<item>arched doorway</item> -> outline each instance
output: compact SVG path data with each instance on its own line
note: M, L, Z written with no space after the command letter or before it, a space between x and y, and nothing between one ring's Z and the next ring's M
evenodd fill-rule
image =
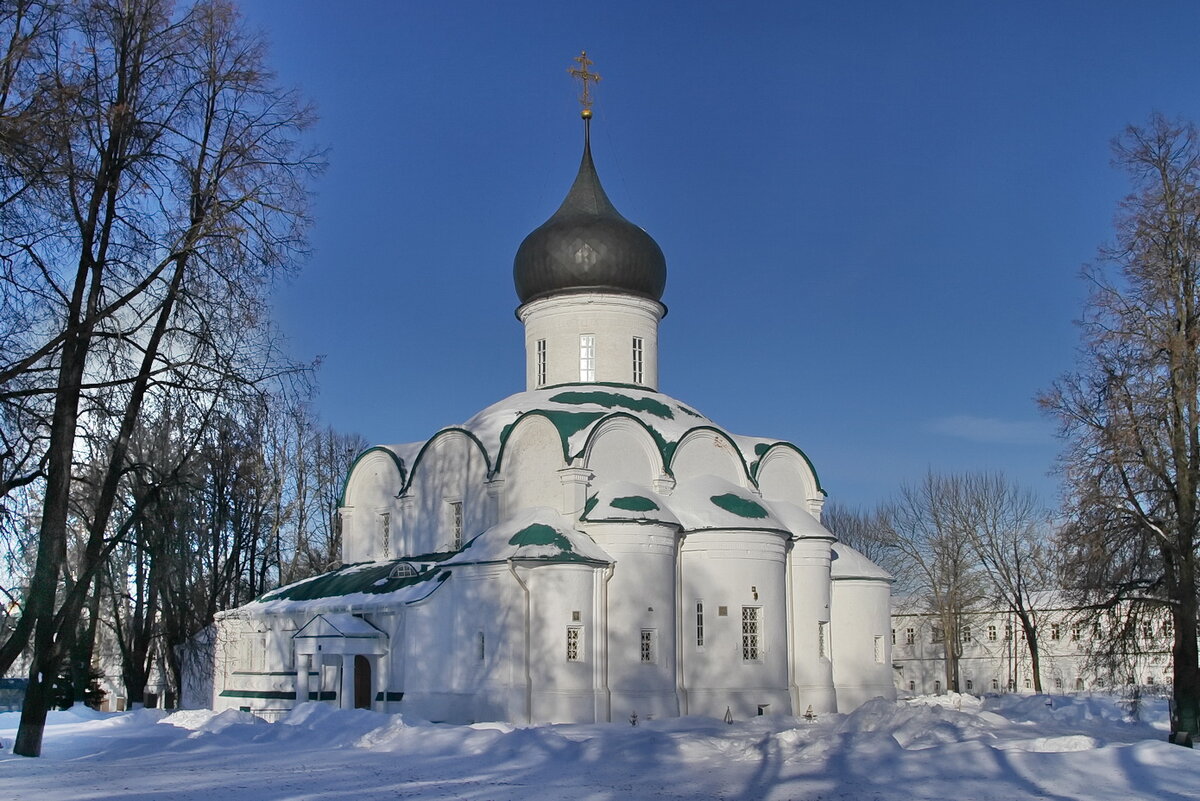
M355 655L354 660L354 709L370 709L372 705L372 685L370 660L362 655Z

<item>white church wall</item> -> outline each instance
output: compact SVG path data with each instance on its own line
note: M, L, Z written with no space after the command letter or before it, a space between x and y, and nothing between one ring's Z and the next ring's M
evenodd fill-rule
M748 487L749 481L744 465L734 444L720 432L708 429L697 429L687 433L676 447L672 456L670 467L676 481L682 483L691 478L702 476L715 476L737 486Z
M659 321L664 308L655 301L633 296L593 292L581 292L535 300L519 308L517 312L525 327L527 389L566 383L609 383L636 384L652 389L658 389L657 341ZM594 374L589 379L581 372L581 336L594 337ZM642 378L635 381L633 337L641 339ZM539 382L539 341L545 344L545 381Z
M426 600L405 607L403 639L393 645L404 650L403 664L393 668L392 680L405 695L399 710L435 721L463 723L481 720L523 719L513 716L514 657L524 649L513 642L524 615L524 601L518 585L503 565L462 565L454 568L454 577Z
M495 522L486 484L488 465L478 443L460 430L447 430L436 435L413 466L409 487L400 503L403 512L394 535L395 549L391 556L414 555L454 550L455 504L461 504L461 542L465 542ZM389 558L377 552L372 558Z
M687 713L722 717L727 709L738 719L761 714L788 714L792 711L788 689L788 628L785 541L782 535L767 532L721 530L689 532L682 542L681 569L683 683L687 700ZM697 604L703 604L702 643L697 619Z
M793 708L797 714L805 714L810 706L815 713L828 713L837 711L836 697L833 684L832 653L830 557L833 538L805 537L793 541L788 563L789 578Z
M529 638L528 688L532 722L593 721L596 709L595 661L603 655L592 652L592 634L597 624L594 605L596 569L589 565L577 564L555 564L519 569L528 589L529 597L528 628L521 626Z
M548 419L538 414L529 414L520 419L507 438L501 456L500 472L503 479L503 514L523 509L539 507L558 508L562 497L562 485L557 472L565 467L562 443L557 429Z
M833 581L831 589L832 666L838 712L848 712L874 697L895 698L895 692L891 654L890 619L890 581L875 579L838 579Z
M621 721L635 712L642 718L680 715L676 684L676 531L673 526L654 524L610 523L588 525L587 532L615 561L612 577L607 584L608 612L607 628L608 672L612 719Z

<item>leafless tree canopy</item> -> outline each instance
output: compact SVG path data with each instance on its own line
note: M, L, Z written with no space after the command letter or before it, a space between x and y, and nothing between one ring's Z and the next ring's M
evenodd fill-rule
M1071 526L1061 545L1068 555L1069 575L1085 600L1100 609L1125 605L1136 617L1138 610L1169 609L1174 625L1174 731L1196 732L1200 706L1200 673L1197 666L1197 517L1200 506L1200 288L1197 277L1200 228L1200 145L1194 125L1154 116L1146 126L1128 128L1114 143L1114 163L1129 175L1133 190L1121 205L1116 222L1116 240L1084 274L1092 289L1081 321L1083 342L1077 370L1061 377L1039 401L1059 422L1068 446L1061 462L1068 495L1065 511Z

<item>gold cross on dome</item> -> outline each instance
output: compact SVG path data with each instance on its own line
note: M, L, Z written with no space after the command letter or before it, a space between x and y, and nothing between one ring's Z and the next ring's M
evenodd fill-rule
M593 101L590 91L589 82L598 83L602 77L597 73L592 72L587 68L594 64L592 60L588 59L586 51L581 51L581 55L573 59L580 67L573 67L568 69L569 74L582 81L582 90L579 100L583 108L581 113L584 118L590 118L592 114L591 107Z

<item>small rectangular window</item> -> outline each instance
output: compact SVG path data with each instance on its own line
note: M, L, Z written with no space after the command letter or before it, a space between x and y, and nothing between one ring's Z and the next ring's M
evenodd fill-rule
M633 337L632 342L632 361L633 369L632 371L633 383L638 384L643 383L643 339L640 337Z
M970 626L964 626L962 630L961 638L963 642L972 642L972 632Z
M742 606L742 660L747 661L759 661L761 657L760 607Z
M1051 640L1060 640L1061 636L1061 629L1060 624L1054 622L1051 626Z
M478 659L481 661L485 659L485 636L483 631L478 631Z
M596 382L596 353L595 336L590 334L580 335L580 381L586 383Z
M382 546L382 557L385 561L389 558L390 548L390 513L382 513L380 516L381 538Z
M642 629L640 636L640 659L642 663L654 663L656 660L655 647L655 633L653 629Z
M891 642L894 647L896 644L896 631L893 627L893 629L891 629Z
M874 637L874 659L877 664L882 664L884 661L884 650L885 652L883 637L878 635Z
M911 645L915 644L915 629L910 627L911 628L906 628L905 635L905 641L907 645Z
M539 339L536 343L536 386L541 387L546 384L547 362L546 339Z
M581 627L577 626L569 626L566 631L566 661L571 662L576 662L581 661Z
M463 505L461 501L449 501L449 521L452 538L452 549L457 550L462 547L463 535Z
M933 643L940 643L944 641L945 637L943 628L939 626L932 626L931 641Z
M999 682L997 678L993 678L991 681L991 687L993 691L999 691Z
M698 601L696 604L696 643L697 647L704 647L704 608L703 603Z
M997 629L995 625L988 625L987 630L987 637L988 641L997 641Z
M1006 624L1004 637L1005 641L1011 641L1013 636L1013 628L1011 624Z
M830 645L828 641L829 637L829 625L828 621L818 621L818 654L820 658L826 659L830 659Z
M965 687L968 692L973 691L973 681L969 679L965 683Z
M1082 626L1079 624L1074 624L1072 627L1071 637L1072 641L1080 641L1082 638Z

